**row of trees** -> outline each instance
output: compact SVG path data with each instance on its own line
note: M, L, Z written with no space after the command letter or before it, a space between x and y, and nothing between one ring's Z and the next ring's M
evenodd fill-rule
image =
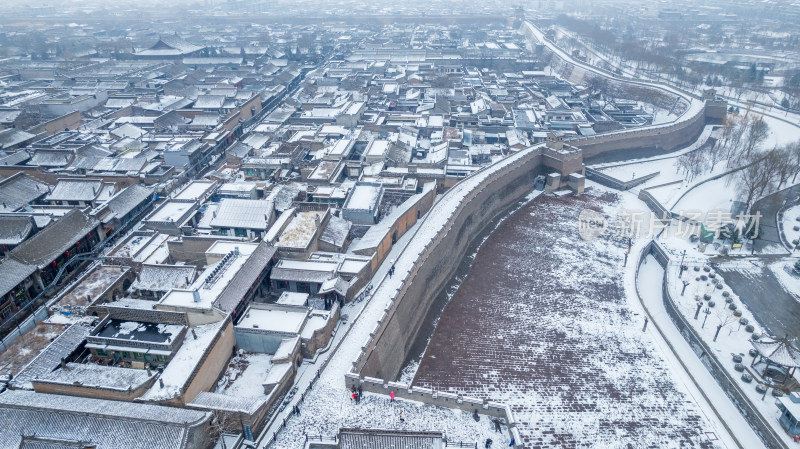
M737 172L738 187L743 201L750 207L755 200L763 196L774 192L795 183L800 173L800 139L798 141L760 153L753 153L744 159L744 168Z
M711 139L699 149L681 155L676 162L677 170L685 175L687 180L691 181L702 175L713 172L722 164L726 170L738 170L732 178L739 197L749 208L758 198L782 189L800 180L800 140L787 144L765 149L765 144L770 134L770 128L761 116L749 114L743 117L731 116L727 118L717 139Z
M700 176L714 171L720 163L724 163L727 168L733 169L745 165L745 161L754 153L759 153L762 145L769 135L769 127L762 117L752 115L748 117L728 116L723 125L721 135L717 138L712 138L697 150L685 153L677 159L677 170L685 175L689 182Z

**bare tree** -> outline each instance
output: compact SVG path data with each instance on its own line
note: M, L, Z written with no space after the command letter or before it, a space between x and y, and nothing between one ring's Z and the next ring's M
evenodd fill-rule
M752 205L753 200L757 197L758 192L764 188L764 186L770 182L771 174L768 173L768 169L764 161L765 158L758 158L750 156L745 159L746 165L736 173L738 187L741 195L749 210Z
M731 313L729 313L723 308L718 310L716 316L718 323L715 335L713 341L716 341L717 338L721 329L729 325L738 319Z
M744 136L744 144L745 156L749 157L753 150L757 149L769 135L769 127L762 117L758 116L750 121Z
M226 449L226 443L223 437L223 434L229 431L228 428L231 423L231 420L229 415L223 411L214 411L210 424L213 437L218 439L221 443L223 449Z
M701 149L705 154L705 160L710 164L709 171L713 172L716 165L721 159L723 155L723 146L722 141L716 140L710 145L706 145Z
M748 126L749 119L743 118L733 125L725 140L727 149L726 154L726 158L729 166L734 163L739 159L743 141L743 137ZM733 120L730 121L734 124Z
M795 168L792 163L792 156L791 151L792 143L776 150L774 156L777 164L775 176L776 175L777 190L780 190L783 186L795 172Z
M792 173L792 183L796 183L795 182L800 171L800 140L799 140L787 146L787 151L789 155L789 159Z

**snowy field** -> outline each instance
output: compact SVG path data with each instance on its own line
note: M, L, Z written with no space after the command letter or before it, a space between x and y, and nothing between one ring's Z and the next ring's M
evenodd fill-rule
M576 223L581 209L591 208L613 217L624 207L644 207L636 199L625 205L616 194L592 184L584 196L559 198L543 195L504 221L479 250L470 273L446 307L414 378L414 384L507 403L514 411L526 447L660 447L719 447L705 434L711 427L646 333L642 333L643 316L630 308L623 286L624 258L628 240L607 235L590 242L579 239Z
M704 213L714 210L730 211L733 203L738 197L737 192L737 184L734 173L723 177L706 182L689 189L672 207L672 212L689 211L700 211Z

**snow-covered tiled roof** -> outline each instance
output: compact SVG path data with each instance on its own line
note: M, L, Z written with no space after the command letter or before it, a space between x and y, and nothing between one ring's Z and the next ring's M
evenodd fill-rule
M11 384L14 388L23 389L32 389L31 381L35 378L51 372L59 366L63 358L67 358L72 352L76 350L90 332L90 327L77 323L64 330L57 338L24 367L16 377L12 380Z
M211 413L193 410L135 403L38 393L28 391L10 390L0 395L0 447L11 448L19 447L23 435L35 435L40 438L48 438L94 443L98 449L124 448L128 449L175 448L187 448L187 433L204 425L211 419Z
M133 184L124 189L111 198L107 203L107 207L113 214L114 218L121 218L127 214L149 198L153 193L153 189L137 184Z
M261 242L249 257L230 282L220 294L214 304L218 308L229 313L235 309L245 295L275 254L277 249L265 242Z
M195 267L192 265L168 265L144 264L137 280L131 285L131 289L136 290L159 291L165 292L175 288L181 289L186 288L194 281L195 275Z
M33 381L61 384L122 391L126 391L140 387L154 379L157 373L140 369L126 368L93 364L67 363L65 367L57 369L51 372L41 374L35 377Z
M253 414L266 403L266 396L260 397L256 396L246 397L240 397L217 393L206 392L202 392L187 406L194 408L208 410L218 410L240 412L249 414Z
M23 173L19 173L0 181L0 211L5 212L11 212L25 206L34 200L48 193L50 189L48 185L28 176Z
M33 219L29 216L2 216L0 219L0 244L5 245L17 245L29 235L33 229L34 225Z
M97 221L77 209L73 209L58 220L33 236L9 252L9 256L23 263L40 267L49 263L64 252L98 225Z
M49 201L91 201L97 198L103 186L103 181L100 179L59 179L53 190L46 198Z
M265 230L270 223L273 211L273 201L229 198L224 198L220 201L220 205L210 225L215 228L237 228L259 230Z

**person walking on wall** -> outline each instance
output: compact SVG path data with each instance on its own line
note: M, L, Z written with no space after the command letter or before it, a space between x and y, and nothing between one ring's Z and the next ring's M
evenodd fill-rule
M390 394L390 402L394 402L395 398L395 394L394 391L391 391Z

